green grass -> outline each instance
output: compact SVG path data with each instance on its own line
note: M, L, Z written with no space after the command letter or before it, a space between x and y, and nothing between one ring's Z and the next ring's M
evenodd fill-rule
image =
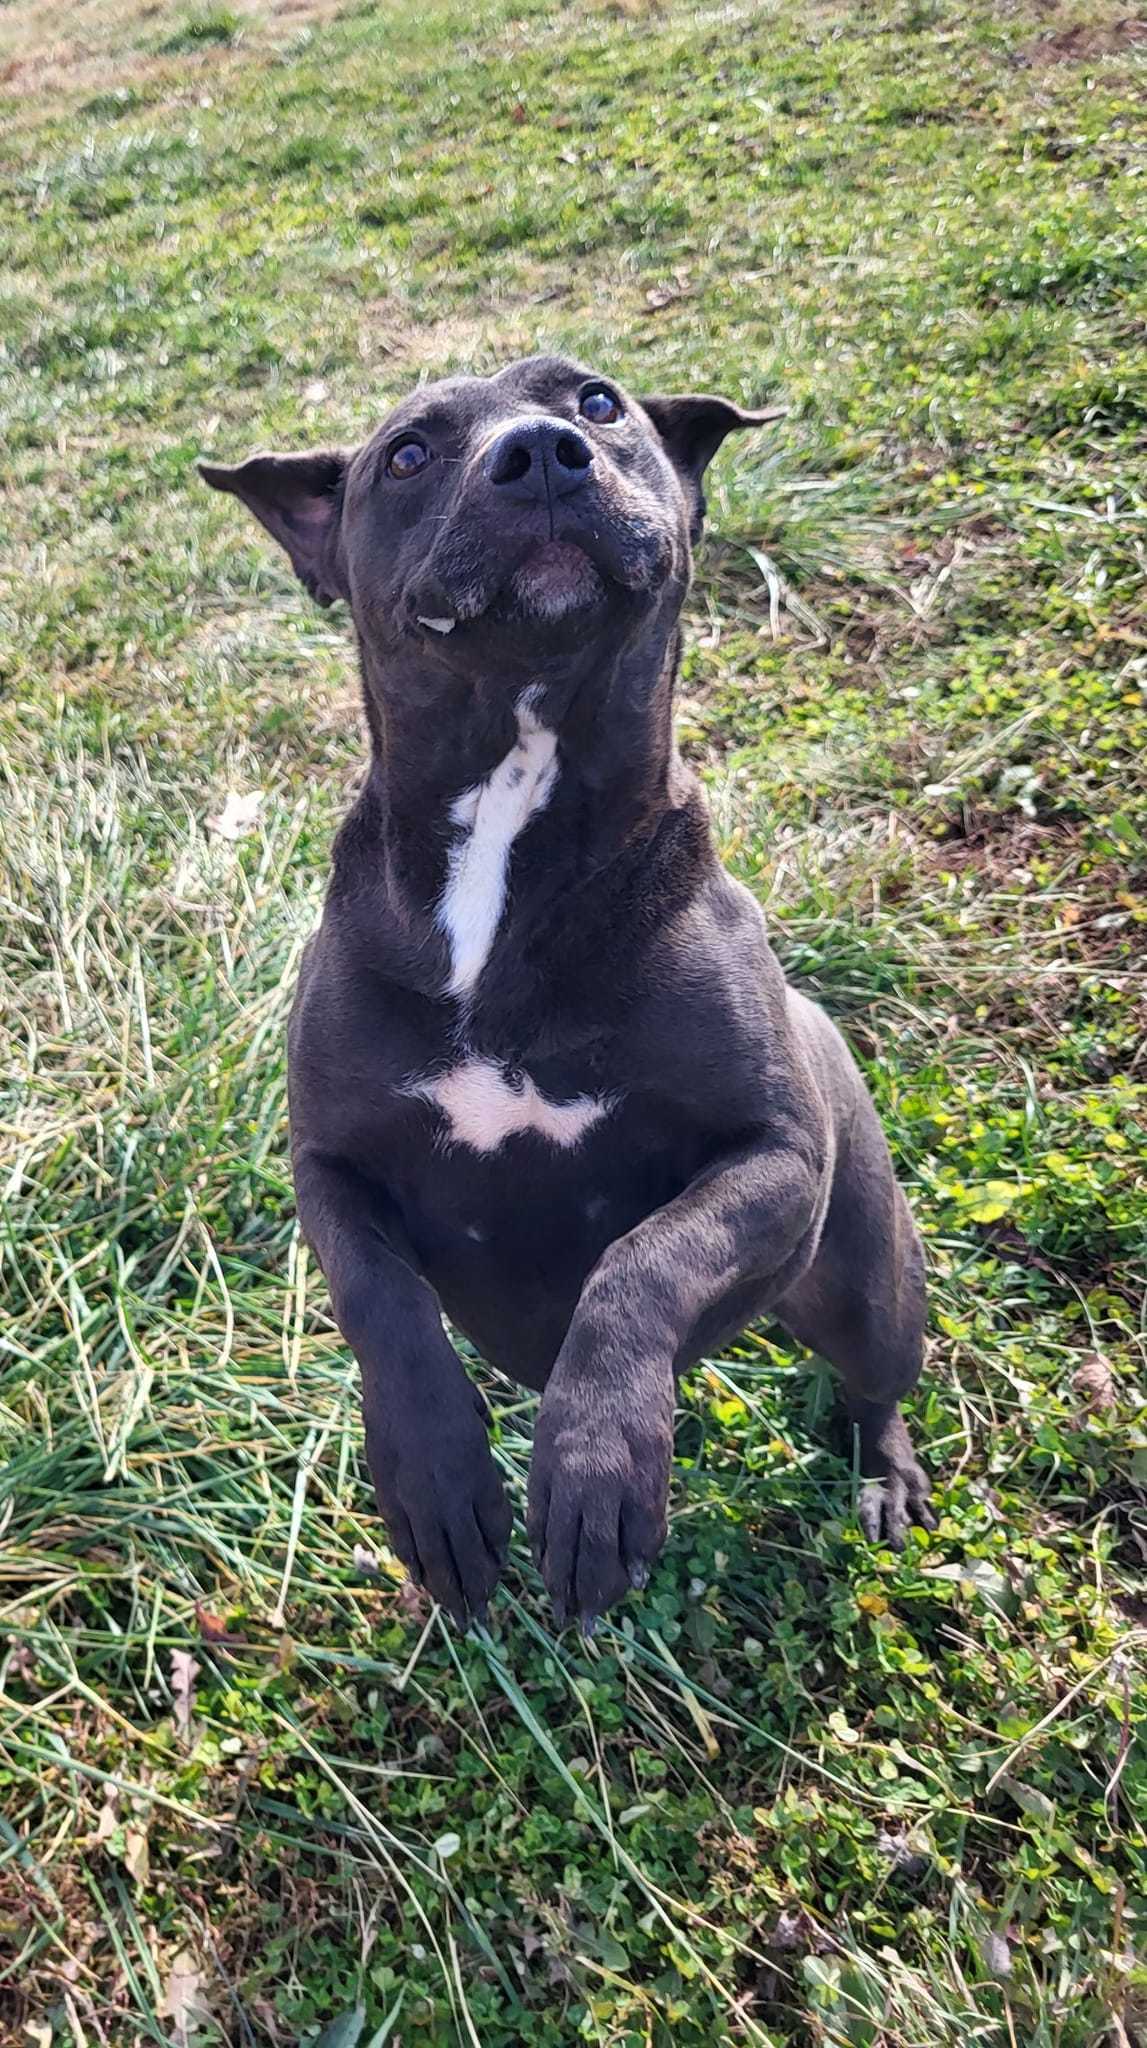
M0 2035L26 2043L377 2044L831 2044L831 2048L1123 2048L1147 2038L1142 1654L1147 1635L1144 1354L1147 731L1144 50L1089 0L686 5L188 6L11 1L3 10L2 424L0 1326ZM694 596L680 718L731 864L762 896L788 968L840 1017L865 1065L930 1251L933 1345L911 1420L937 1478L941 1526L898 1559L859 1540L848 1463L828 1447L831 1384L766 1328L694 1375L682 1399L670 1545L651 1585L589 1643L554 1634L519 1532L490 1633L460 1640L399 1581L365 1479L353 1372L295 1229L284 1139L283 1023L335 827L363 755L346 619L312 610L269 544L193 478L193 456L353 438L417 377L542 346L569 347L641 389L707 387L791 407L782 428L721 458ZM488 1374L500 1456L521 1508L533 1404ZM242 839L213 831L229 791L262 799Z

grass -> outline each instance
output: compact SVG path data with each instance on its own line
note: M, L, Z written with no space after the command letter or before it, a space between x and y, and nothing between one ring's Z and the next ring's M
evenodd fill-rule
M1144 46L1119 9L1083 0L824 0L694 8L669 0L208 7L11 0L2 13L2 752L0 1518L0 2033L17 2043L261 2045L831 2044L831 2048L1124 2048L1147 2039L1142 1661L1147 1632L1144 1358L1147 627L1144 623ZM353 438L417 377L546 345L573 349L642 389L705 387L790 405L783 427L721 459L694 597L680 720L731 864L762 896L788 968L840 1017L865 1064L930 1251L933 1346L912 1422L937 1477L941 1527L897 1558L858 1539L848 1463L826 1447L831 1386L767 1328L694 1374L681 1403L671 1542L652 1584L590 1642L554 1635L520 1536L490 1632L459 1639L399 1581L365 1479L353 1372L295 1228L284 1144L283 1032L292 979L362 748L346 620L311 609L268 544L193 479L193 456ZM521 1506L533 1404L488 1374L500 1457Z

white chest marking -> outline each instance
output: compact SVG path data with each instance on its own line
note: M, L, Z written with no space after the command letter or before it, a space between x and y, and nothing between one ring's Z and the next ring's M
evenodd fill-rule
M451 958L449 993L464 997L472 991L488 958L505 906L509 861L513 843L530 818L546 805L557 778L556 735L538 722L533 706L534 691L525 691L517 706L519 740L484 781L461 794L451 806L451 819L465 831L450 853L446 883L437 908L437 922L448 938Z
M474 1055L444 1074L409 1084L409 1092L436 1104L448 1121L450 1140L481 1152L495 1152L510 1136L531 1132L564 1149L575 1148L593 1125L609 1114L613 1099L583 1095L567 1102L555 1102L544 1096L529 1076L522 1075L517 1086L509 1081L502 1067L494 1060Z

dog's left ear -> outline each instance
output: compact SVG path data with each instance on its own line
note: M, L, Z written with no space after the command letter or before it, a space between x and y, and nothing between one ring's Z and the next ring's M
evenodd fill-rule
M338 450L303 454L258 454L235 466L198 462L199 475L213 488L234 494L246 505L286 551L301 581L319 604L325 606L348 595L341 545L341 516L344 484L350 456Z
M699 536L705 507L702 485L704 471L729 432L762 427L786 415L785 406L750 411L714 394L688 394L684 395L653 395L639 401L662 441L669 456L689 488L694 504L691 537L695 542Z

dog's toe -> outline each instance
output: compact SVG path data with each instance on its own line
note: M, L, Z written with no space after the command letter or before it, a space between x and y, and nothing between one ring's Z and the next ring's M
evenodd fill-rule
M862 1482L857 1508L857 1518L863 1534L872 1543L883 1542L896 1552L903 1550L910 1526L915 1525L927 1530L935 1530L938 1518L929 1503L929 1481L921 1468L914 1464L905 1470L897 1468L878 1478L868 1478Z
M861 1484L857 1508L857 1517L864 1536L871 1542L876 1543L880 1537L884 1508L884 1483L878 1479L868 1479Z

